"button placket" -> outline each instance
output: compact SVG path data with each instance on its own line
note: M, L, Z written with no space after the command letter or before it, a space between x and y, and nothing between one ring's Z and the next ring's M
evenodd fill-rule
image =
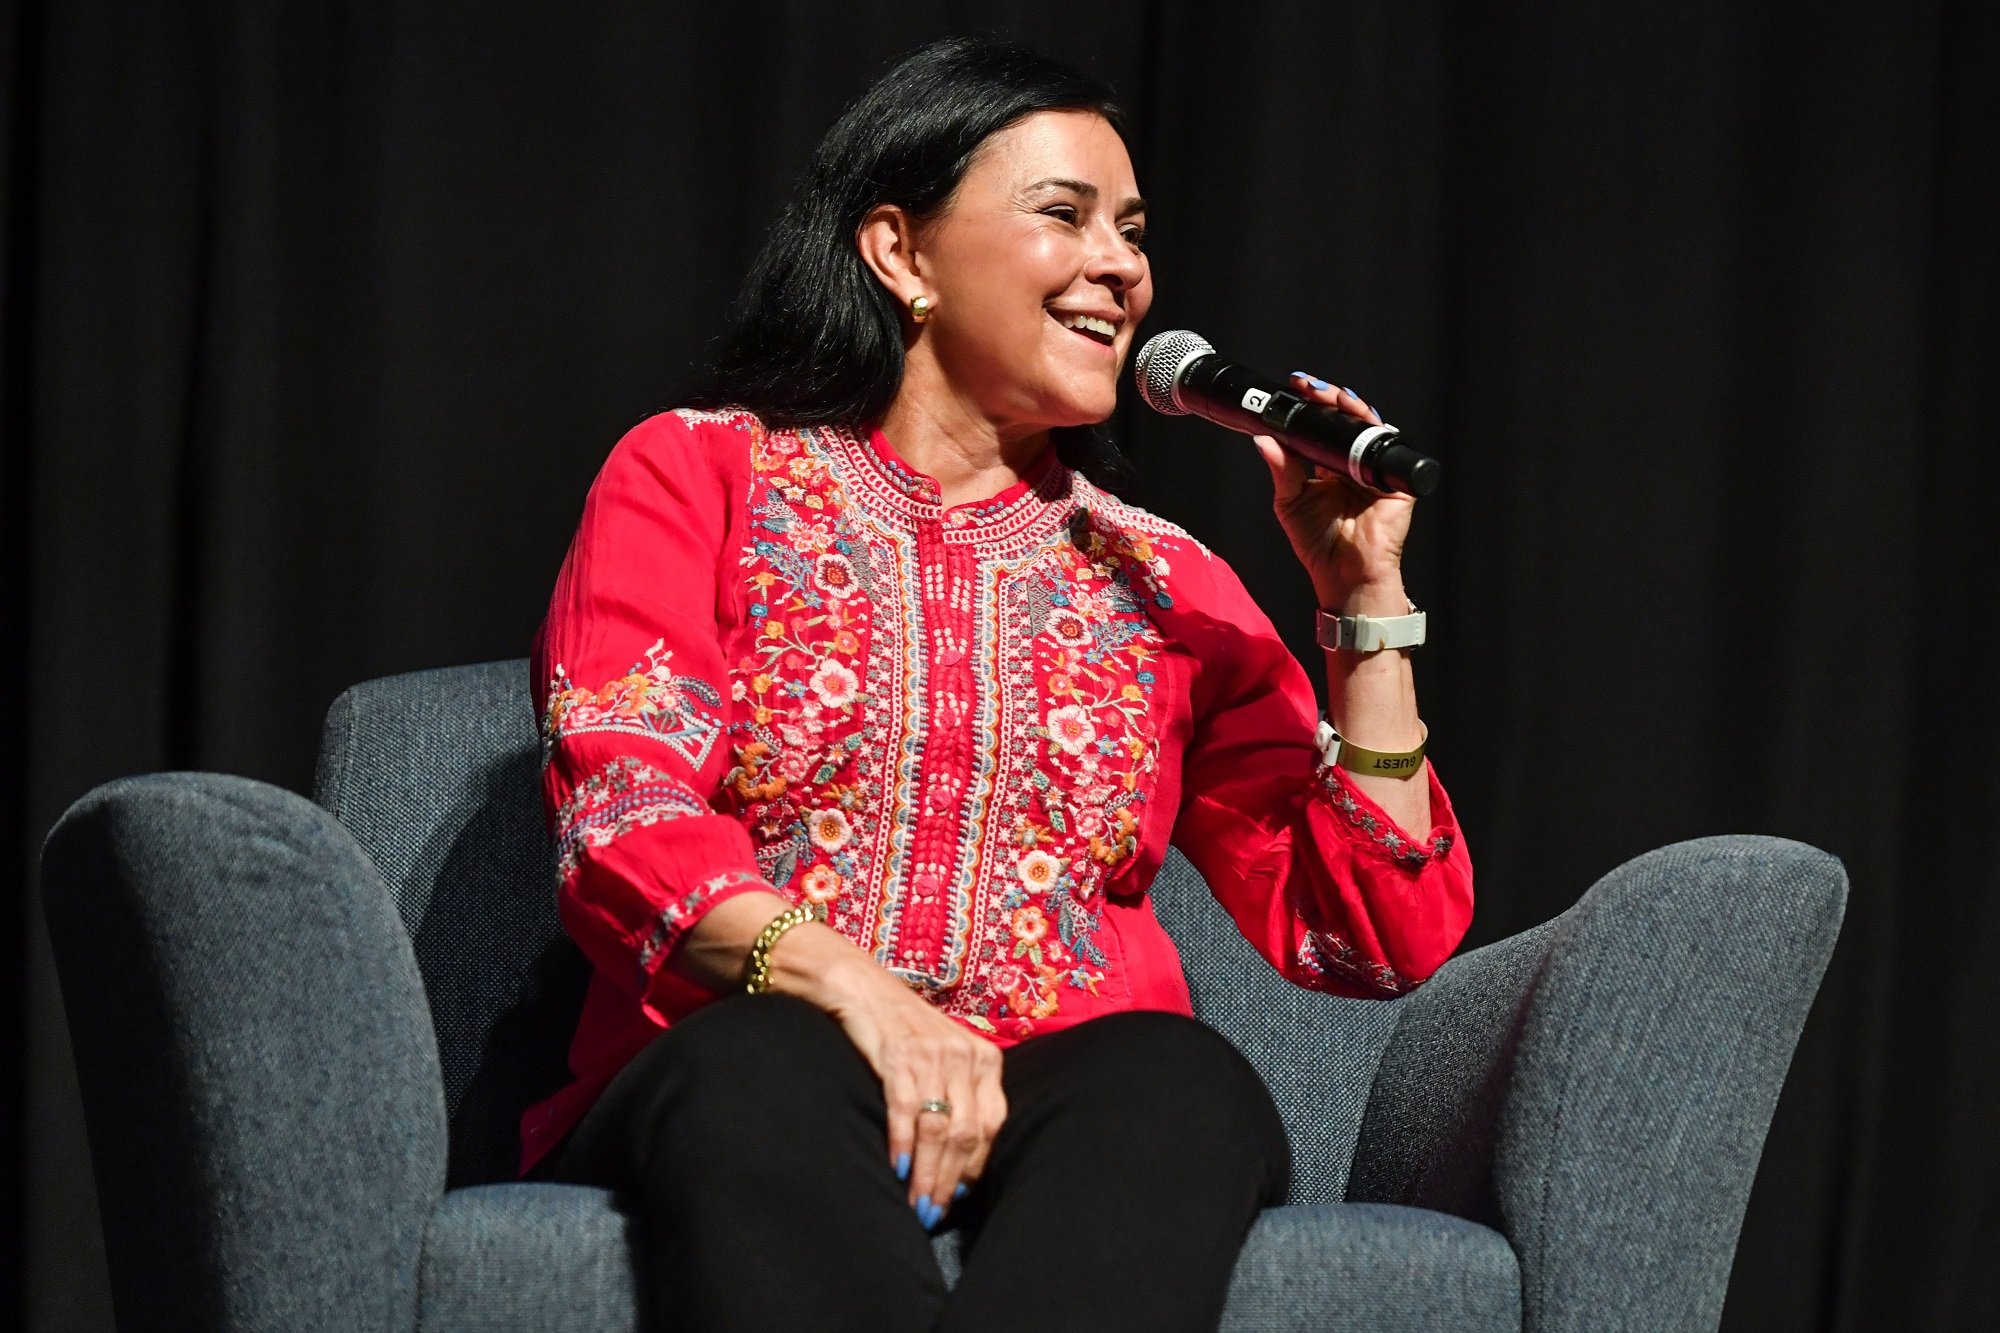
M918 541L926 655L926 729L918 778L917 826L913 845L910 912L902 952L913 965L933 973L943 965L946 949L948 876L958 867L958 794L968 762L972 670L969 658L969 613L966 564L973 553L968 545L947 540L947 530L963 526L964 514L954 511L920 524Z

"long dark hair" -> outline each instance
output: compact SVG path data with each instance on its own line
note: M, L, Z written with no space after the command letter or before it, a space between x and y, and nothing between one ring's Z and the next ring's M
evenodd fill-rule
M1025 48L997 41L951 37L926 45L900 60L852 103L829 130L746 277L704 383L683 401L694 407L746 407L774 427L870 424L884 416L902 381L905 361L901 307L859 257L854 237L865 214L879 202L899 205L921 222L942 213L985 139L1037 111L1094 111L1125 137L1125 118L1106 84ZM1051 431L1060 459L1108 490L1128 489L1136 477L1128 460L1091 426Z

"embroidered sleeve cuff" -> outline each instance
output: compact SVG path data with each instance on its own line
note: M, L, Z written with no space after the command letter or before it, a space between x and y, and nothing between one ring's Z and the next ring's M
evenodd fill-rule
M1404 977L1387 964L1368 957L1339 935L1308 928L1299 946L1296 958L1301 972L1310 988L1337 992L1356 989L1369 996L1391 997L1407 993L1420 984L1417 980Z
M1430 783L1431 808L1446 816L1435 824L1427 841L1420 842L1406 834L1373 800L1348 781L1338 766L1319 764L1315 771L1315 791L1337 814L1339 822L1351 835L1408 870L1419 871L1446 858L1457 840L1456 822L1450 815L1450 805L1433 769L1427 766L1425 780Z
M601 967L630 974L642 995L650 995L663 959L705 912L735 894L755 890L778 893L759 865L746 832L738 821L716 812L689 784L638 755L618 754L605 759L572 786L555 807L553 825L561 897L572 934Z
M740 893L753 891L778 892L761 874L744 869L721 873L693 886L664 905L657 916L651 932L640 944L637 956L641 973L640 984L642 991L647 989L660 963L680 939L709 909Z

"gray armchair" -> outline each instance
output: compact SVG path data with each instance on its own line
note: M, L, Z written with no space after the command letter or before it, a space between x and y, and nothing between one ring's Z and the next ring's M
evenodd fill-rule
M126 1328L631 1330L640 1324L633 1238L645 1221L604 1190L513 1182L517 1112L558 1086L588 967L559 929L535 780L539 755L520 661L407 675L356 686L335 703L326 725L315 804L270 785L210 774L166 774L115 781L80 799L49 836L42 881L88 1118L116 1307ZM1840 925L1846 878L1837 859L1795 842L1737 835L1674 844L1610 873L1557 920L1454 960L1417 993L1391 1002L1338 1000L1292 988L1252 952L1186 862L1172 857L1154 887L1163 920L1182 946L1198 1011L1259 1065L1284 1112L1296 1152L1292 1199L1259 1219L1238 1264L1224 1327L1232 1330L1713 1328L1754 1171L1782 1079ZM936 1247L948 1280L959 1267L954 1232Z

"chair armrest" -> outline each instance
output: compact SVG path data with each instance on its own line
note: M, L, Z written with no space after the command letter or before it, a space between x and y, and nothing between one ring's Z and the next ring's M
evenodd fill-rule
M1715 1327L1757 1162L1786 1070L1838 933L1848 882L1838 859L1804 844L1766 837L1728 836L1677 843L1635 859L1600 880L1571 910L1543 926L1454 960L1407 1001L1378 1071L1350 1172L1350 1198L1433 1208L1494 1225L1510 1239L1521 1261L1525 1328L1536 1329Z
M302 798L261 782L204 774L167 774L110 782L77 801L49 835L41 869L48 921L82 1089L119 1324L130 1327L390 1329L413 1327L421 1235L445 1182L445 1116L435 1039L409 940L365 852L332 818Z

